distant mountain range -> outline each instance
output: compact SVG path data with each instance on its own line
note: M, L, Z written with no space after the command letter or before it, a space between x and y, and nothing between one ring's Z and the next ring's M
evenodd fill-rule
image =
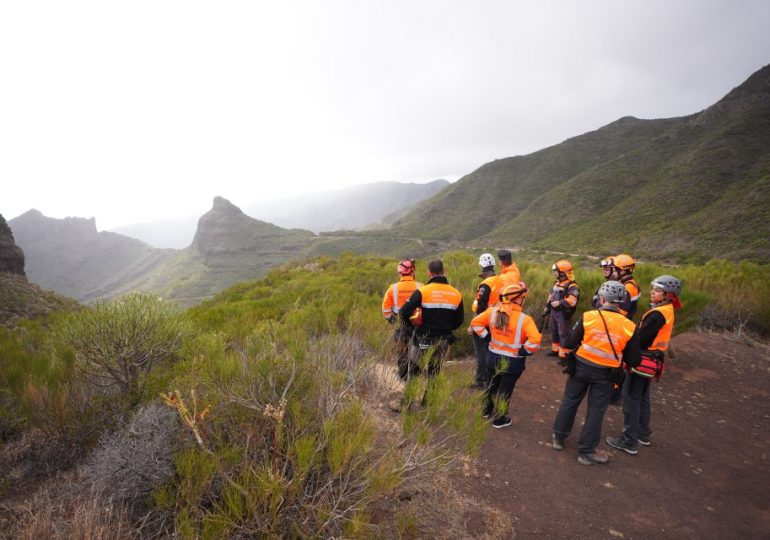
M518 246L557 251L600 255L622 251L657 260L706 259L716 257L770 261L770 66L763 68L709 109L686 117L650 120L626 117L601 128L531 154L491 161L454 184L432 183L437 192L403 216L409 197L388 200L389 187L376 184L349 190L349 202L325 202L322 196L300 213L314 214L323 229L361 225L364 214L384 225L396 221L390 229L349 231L315 234L310 230L286 228L250 217L228 201L217 196L210 212L200 218L190 246L180 250L153 248L141 241L111 232L97 232L94 221L80 218L52 219L32 210L10 221L11 229L27 258L27 274L31 281L84 302L139 289L193 304L234 283L262 276L271 268L292 259L350 251L383 255L431 256L461 245L485 250ZM367 190L373 206L362 206Z
M770 66L765 66L716 104L701 112L681 118L646 120L626 117L599 129L567 140L562 143L528 155L502 159L485 164L421 205L394 225L392 234L478 245L526 246L561 251L600 254L626 251L660 259L728 257L770 261Z
M298 228L318 232L326 231L386 228L422 201L433 196L450 184L445 180L436 180L425 184L390 182L382 182L359 185L343 189L322 191L293 197L250 204L243 206L244 213L260 220L286 228ZM190 246L196 231L198 217L189 216L176 219L130 225L113 229L110 231L141 240L154 247L182 249Z
M16 243L12 232L4 217L0 214L0 326L13 326L21 320L39 317L55 311L78 309L79 305L76 301L45 290L35 284L29 282L25 273L25 259L23 251Z
M217 196L211 210L201 217L191 246L182 250L152 248L141 241L111 232L98 232L93 219L74 218L58 219L46 217L35 209L9 221L19 245L28 253L28 275L34 282L85 302L138 290L176 299L185 304L193 304L236 282L262 276L270 268L297 256L300 251L308 247L315 235L309 231L285 229L247 216L227 200Z

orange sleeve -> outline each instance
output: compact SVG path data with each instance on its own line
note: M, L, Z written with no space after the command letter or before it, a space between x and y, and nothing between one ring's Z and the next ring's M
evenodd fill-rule
M393 314L393 307L394 305L392 295L392 284L386 292L382 304L382 312L383 316L387 319Z
M483 338L487 336L488 332L489 332L487 328L489 324L492 308L489 308L483 312L472 319L470 325L472 329L478 336Z
M532 353L539 349L542 337L542 335L538 330L533 318L527 314L525 320L523 327L524 333L527 341L524 343L524 347L527 352Z

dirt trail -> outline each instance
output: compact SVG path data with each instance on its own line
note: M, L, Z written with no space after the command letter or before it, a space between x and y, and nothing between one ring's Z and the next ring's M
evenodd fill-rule
M516 538L770 538L770 399L770 347L748 346L711 333L690 332L673 339L674 358L669 360L669 371L653 389L652 445L633 456L611 449L603 441L600 448L610 453L610 463L605 466L582 466L577 463L576 442L585 412L584 404L578 414L575 431L561 453L550 447L551 426L563 392L564 377L552 358L539 354L531 360L514 393L511 404L513 425L502 430L491 430L473 474L459 467L450 475L461 493L513 517ZM605 417L603 436L619 433L622 428L622 410L611 406ZM471 372L471 361L460 367Z

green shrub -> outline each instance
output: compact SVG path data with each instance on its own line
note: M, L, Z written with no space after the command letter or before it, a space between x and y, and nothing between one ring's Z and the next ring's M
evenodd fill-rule
M174 306L152 295L133 293L116 299L97 302L92 309L82 311L63 319L57 329L59 339L74 350L76 369L80 370L92 384L102 388L117 387L121 393L136 402L142 393L146 376L155 365L172 357L181 347L188 333L188 328Z

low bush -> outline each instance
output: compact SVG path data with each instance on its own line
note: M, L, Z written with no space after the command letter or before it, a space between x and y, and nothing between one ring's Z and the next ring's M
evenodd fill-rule
M103 498L114 503L142 503L159 485L168 480L174 471L174 454L179 431L179 424L175 413L163 404L154 403L146 406L140 406L133 415L130 421L111 432L102 435L95 449L85 463L80 468L80 478L96 492L100 493Z

